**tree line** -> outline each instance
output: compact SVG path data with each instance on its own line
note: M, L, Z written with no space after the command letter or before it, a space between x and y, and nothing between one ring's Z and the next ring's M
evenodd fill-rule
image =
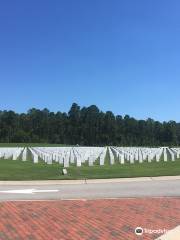
M142 120L137 120L134 118L127 115L123 117L119 115L115 115L110 111L104 112L99 110L97 106L93 105L81 108L78 104L73 103L68 113L58 111L55 113L45 109L41 110L33 108L26 113L16 113L13 111L0 111L0 142L5 143L55 143L77 145L102 146L106 145L127 146L175 146L180 145L180 123L176 123L175 121L163 122L156 121L152 119Z

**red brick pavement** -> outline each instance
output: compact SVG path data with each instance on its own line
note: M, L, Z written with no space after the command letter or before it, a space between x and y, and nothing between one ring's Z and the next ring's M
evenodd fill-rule
M82 201L78 200L64 201L30 201L0 202L0 240L139 240L147 240L154 239L160 235L145 234L142 236L136 236L134 233L134 229L138 226L150 229L171 229L180 224L180 198L154 198L150 199L126 199L104 200L92 200Z

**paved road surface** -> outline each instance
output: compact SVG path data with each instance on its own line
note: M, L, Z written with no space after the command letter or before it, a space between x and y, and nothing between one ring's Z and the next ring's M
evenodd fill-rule
M72 199L90 199L107 198L138 197L180 197L180 179L176 180L158 180L135 182L131 182L109 183L95 183L81 184L74 184L66 185L68 184L52 185L44 185L46 186L38 185L33 186L29 185L20 186L16 185L14 186L6 185L0 185L0 201L11 200L49 200ZM24 190L24 188L26 193L8 193L5 191L14 190ZM51 191L53 190L58 190L55 192ZM52 190L49 192L45 192L47 191ZM37 192L40 190L42 192ZM32 191L34 192L32 195Z

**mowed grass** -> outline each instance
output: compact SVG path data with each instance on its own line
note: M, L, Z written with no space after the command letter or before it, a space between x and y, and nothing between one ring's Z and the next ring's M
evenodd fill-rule
M31 161L22 162L21 160L8 160L0 159L0 180L38 180L77 179L83 179L114 178L137 177L153 176L180 175L180 158L174 162L170 161L166 162L153 162L149 163L145 162L140 164L139 163L131 164L127 163L123 165L119 164L112 165L106 164L105 166L101 166L97 165L90 167L86 165L80 167L72 166L68 167L68 175L66 176L62 175L63 166L56 163L51 164L53 165L48 165L41 161L39 163L35 164Z
M0 147L59 147L68 146L70 145L61 144L57 144L41 143L0 143Z

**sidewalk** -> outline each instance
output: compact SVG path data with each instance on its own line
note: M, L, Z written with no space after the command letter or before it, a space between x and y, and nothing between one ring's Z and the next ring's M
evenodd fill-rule
M154 181L180 180L180 176L161 176L159 177L147 177L129 178L122 178L104 179L93 179L75 180L42 180L24 181L0 181L0 185L17 185L21 186L26 185L60 185L71 184L69 185L80 184L84 184L103 183L112 183L135 182Z
M89 200L83 201L79 200L69 201L22 201L18 202L14 201L10 202L4 202L0 204L0 239L3 240L127 240L153 240L161 236L163 234L152 233L153 230L163 229L170 230L178 226L180 222L180 198L164 198L148 199L145 198L141 199L128 199L106 200ZM135 230L138 226L144 229L142 236L138 236L135 234ZM152 232L147 233L147 229Z

